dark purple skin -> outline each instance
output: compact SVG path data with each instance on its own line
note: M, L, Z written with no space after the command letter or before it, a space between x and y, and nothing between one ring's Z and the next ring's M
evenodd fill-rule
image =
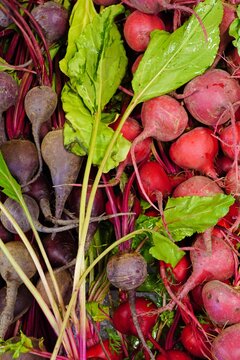
M6 28L7 27L12 23L12 21L1 9L0 12L0 27Z
M70 232L66 231L65 232L57 233L53 238L51 233L43 238L42 241L44 247L50 262L53 267L58 267L66 265L72 261L76 257L77 251L77 243L73 236Z
M55 42L59 40L66 34L68 27L68 20L69 16L68 12L65 8L58 4L52 1L48 1L43 4L36 7L32 10L32 14L35 19L40 25L47 40L50 44Z
M15 104L18 94L18 85L16 81L14 80L12 76L7 73L3 72L0 72L0 113L2 113Z
M35 144L29 140L13 139L3 143L0 148L1 151L11 173L20 183L23 186L31 179L37 170L39 165L38 156L37 150Z

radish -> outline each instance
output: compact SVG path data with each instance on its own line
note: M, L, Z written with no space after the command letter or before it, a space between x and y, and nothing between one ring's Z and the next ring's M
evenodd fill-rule
M156 356L156 360L191 360L192 358L186 353L179 350L169 350L164 353L165 354L160 354Z
M29 140L13 139L3 143L0 147L2 153L5 161L11 173L19 182L24 188L28 182L32 179L37 170L39 166L38 152L34 143Z
M145 338L151 337L151 333L156 322L158 318L158 309L154 302L149 299L141 297L136 297L135 304L137 316L142 333ZM138 333L133 320L130 308L130 304L129 301L125 301L118 306L113 313L112 319L115 329L123 334L128 335L133 335L138 337Z
M6 304L1 314L0 321L0 338L4 338L7 330L13 319L14 310L19 286L22 284L22 281L18 274L12 266L2 251L0 251L0 274L5 281L7 286L6 299ZM33 277L36 272L36 268L34 263L25 246L22 242L18 241L12 241L5 244L8 250L29 279Z
M193 245L193 249L190 253L190 258L192 265L192 272L190 276L185 283L179 293L179 298L183 298L193 289L198 285L207 281L214 280L220 280L222 281L230 278L234 273L234 269L235 265L234 256L233 250L225 243L223 239L212 235L211 242L211 252L209 253L206 248L204 239L203 234L198 234Z
M32 182L36 180L40 174L42 170L42 161L40 145L40 137L39 139L40 129L42 124L50 119L56 108L57 104L57 94L53 91L51 87L42 85L44 86L40 86L34 87L28 91L25 97L24 104L25 110L28 117L32 125L32 131L35 143L37 148L39 161L39 169L37 173L31 181Z
M191 169L199 171L204 174L212 178L216 178L217 176L214 166L214 160L218 152L218 143L217 139L213 137L213 133L210 129L201 127L197 127L190 131L181 135L171 146L170 149L169 154L173 162L182 168L187 169Z
M58 129L50 132L45 136L42 142L41 147L42 156L50 171L53 185L55 186L55 218L60 220L67 199L70 193L72 188L72 184L76 182L81 166L82 162L82 158L68 151L64 148L63 137L63 129Z
M237 161L240 160L239 145L240 147L240 122L238 121L233 125L231 124L223 129L220 133L220 144L221 148L226 156L233 160L236 158Z
M34 199L27 195L23 195L24 199L32 218L35 227L37 231L47 233L55 233L71 229L78 226L74 223L60 227L51 228L44 226L38 221L39 213L39 208L37 203ZM7 209L16 221L24 233L29 231L31 228L24 211L19 203L12 199L7 198L4 203L5 208ZM1 212L0 215L0 219L4 227L9 231L15 234L17 233L11 221L7 218L5 214Z
M227 284L223 282L217 280L213 280L206 283L203 287L202 291L202 295L205 311L206 309L207 314L211 321L219 326L231 325L232 324L240 323L240 294L238 290Z
M188 276L191 265L191 263L189 257L186 255L184 255L174 268L169 264L167 264L167 269L170 269L173 277L176 282L180 283L186 280ZM160 266L160 263L159 264Z
M240 349L239 345L240 341L240 323L233 325L226 328L222 330L220 334L215 338L212 344L212 348L211 351L212 355L215 360L239 360L240 358Z
M163 95L144 102L142 107L141 116L142 122L144 129L139 138L138 141L150 136L154 138L159 141L165 141L163 142L171 141L175 139L181 135L186 128L188 123L188 116L186 111L182 105L178 101L172 97L168 95Z
M110 339L106 339L102 341L102 345L101 343L99 343L88 348L87 351L86 356L87 354L87 359L92 359L92 360L97 359L110 360L108 359L115 360L122 360L124 359L124 355L122 349L119 347L118 351L114 351L114 350L111 346Z
M165 26L162 20L158 16L146 14L137 10L129 15L126 20L123 30L125 39L130 48L138 52L142 52L146 50L147 47L150 40L150 33L154 30L158 29L159 30L165 30Z
M36 21L38 22L42 29L48 43L51 44L59 40L66 34L68 27L68 17L69 19L68 11L64 7L57 3L53 1L48 1L35 7L31 12Z
M219 193L223 193L223 190L218 186L216 182L205 176L194 176L184 181L175 188L172 194L173 197L194 196L213 196Z
M185 97L184 101L188 110L195 119L204 124L215 127L216 126L224 123L231 118L231 113L230 109L236 102L235 110L239 107L240 93L240 86L237 80L233 79L229 73L220 69L212 69L214 70L209 70L202 75L196 77L186 85L184 91Z
M139 323L137 310L136 306L136 302L134 290L142 284L145 280L147 276L147 264L143 256L136 252L132 253L122 253L114 255L108 261L106 270L108 279L114 286L122 290L128 291L129 305L129 310L132 316L132 320L135 331L141 342L144 348L152 360L154 360L154 357L146 342L143 332Z
M206 339L201 331L197 328L192 326L192 324L187 324L183 329L181 333L181 341L186 350L192 355L202 359L206 359L210 354L210 344ZM202 325L205 331L209 330L209 325L205 324L202 324Z
M237 198L239 197L240 191L240 166L237 167L237 173L235 167L230 169L227 173L225 177L224 186L225 184L225 190L227 194L231 194Z
M139 175L143 188L145 192L152 202L155 202L157 198L156 196L157 192L161 192L163 196L167 196L171 191L171 184L169 179L167 175L160 164L154 161L148 161L141 165L139 171ZM138 187L141 197L146 200L145 194L143 192L138 181Z

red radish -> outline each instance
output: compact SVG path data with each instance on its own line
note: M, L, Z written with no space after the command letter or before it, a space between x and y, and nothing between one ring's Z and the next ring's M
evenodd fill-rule
M156 15L152 15L146 14L137 10L129 15L126 20L124 27L124 36L127 43L132 49L136 51L141 52L145 51L150 40L150 33L154 30L158 29L161 30L165 30L165 26L162 20Z
M37 86L30 89L27 93L25 97L24 104L25 110L28 117L32 125L32 130L33 136L36 146L38 152L39 164L39 169L37 173L31 181L34 182L39 176L42 170L42 161L40 145L40 129L42 124L50 119L56 108L57 104L57 95L50 86Z
M238 166L237 169L234 167L230 169L227 173L225 177L225 190L227 194L231 194L237 198L239 197L240 193L240 166Z
M222 281L230 278L234 273L235 264L233 250L225 243L223 239L212 235L211 242L212 248L210 253L207 251L204 240L203 233L196 236L196 240L193 245L193 249L190 253L190 259L192 263L192 273L183 286L179 293L179 297L183 298L193 289L198 285L207 281L214 280L220 280Z
M237 80L233 79L229 73L220 69L212 69L214 70L209 70L202 75L196 77L185 86L184 93L186 96L184 100L186 106L188 110L195 119L204 124L215 127L217 125L223 124L231 118L231 113L228 109L240 100L240 86ZM240 104L235 107L236 110L238 108Z
M156 356L156 360L191 360L192 358L186 353L179 350L169 350L164 353L165 354L160 354Z
M207 341L202 332L195 327L190 324L187 324L183 329L181 333L181 341L186 350L192 355L202 359L206 359L210 354L210 343L208 342ZM209 325L205 324L202 324L202 325L205 331L209 330Z
M17 296L19 286L22 284L22 280L7 258L1 250L0 253L0 274L5 281L7 286L6 297L6 303L0 317L0 338L4 339L7 330L12 321L15 307L15 303ZM5 245L10 253L21 268L25 274L29 279L33 277L36 272L36 268L34 263L28 251L23 243L19 241L12 241L5 244Z
M141 166L139 170L139 174L141 181L143 187L147 195L153 203L154 202L156 201L156 192L161 192L163 196L164 196L168 195L171 191L171 184L167 175L163 169L160 164L154 161L150 161L141 165ZM138 183L138 187L140 192L141 197L145 199L145 197Z
M143 57L143 54L140 54L136 59L133 64L131 68L131 71L133 75L135 73L137 69L139 64Z
M220 145L225 155L234 160L237 155L237 160L240 160L240 154L239 150L240 142L240 122L238 121L234 124L234 128L232 124L226 127L221 131L220 136Z
M55 186L55 218L60 219L66 202L72 188L72 184L76 182L81 166L82 162L82 158L68 151L64 148L63 137L63 129L58 129L50 132L45 136L42 142L41 147L42 156L50 171L53 185Z
M68 11L64 7L57 3L53 1L46 1L46 2L37 6L32 10L32 14L35 19L41 27L48 43L51 44L59 40L66 34L68 27L68 17L69 19Z
M204 174L212 178L218 177L214 168L214 160L218 152L218 143L217 139L213 137L213 133L210 129L201 127L197 127L188 132L183 134L171 145L169 154L173 162L182 168L187 169L191 169L199 171Z
M181 135L187 126L188 122L188 116L186 111L182 105L178 101L172 97L168 95L164 95L152 99L147 101L143 103L141 114L142 123L144 130L138 139L138 141L150 136L154 138L159 141L171 141L175 139Z
M88 348L87 351L86 356L87 354L87 359L97 359L110 360L108 359L115 360L120 360L124 359L124 355L122 350L120 346L117 352L111 347L111 343L109 339L105 339L102 343L103 344L99 343ZM103 348L104 346L104 350Z
M202 290L202 296L205 310L208 316L212 322L220 326L230 325L233 324L240 323L240 294L239 290L235 289L231 286L223 282L216 280L212 280L205 284Z
M33 142L29 140L13 139L3 143L0 148L3 155L5 161L11 173L19 182L23 187L32 179L37 170L39 166L39 162L37 149Z
M167 268L170 268L174 279L175 279L176 282L183 282L188 276L191 265L191 263L187 255L184 255L174 268L169 264L167 264Z
M192 196L213 196L219 193L223 193L222 189L218 186L216 182L205 176L193 176L180 184L175 188L172 194L173 197Z
M240 323L233 325L226 328L222 330L220 334L215 338L212 344L212 348L211 351L212 355L215 360L239 360L240 358L240 345L239 347L240 339Z
M225 176L228 171L232 168L233 164L233 160L226 156L218 156L216 160L216 169L219 176Z
M156 323L158 316L157 310L157 306L149 299L141 297L136 297L135 302L136 311L138 320L143 334L146 339L150 335L153 328ZM120 304L114 312L112 318L115 329L122 333L121 334L138 336L136 328L134 325L131 313L129 301L127 301Z
M238 202L236 200L235 203L231 205L228 212L223 218L218 221L217 225L222 226L228 229L229 228L233 225L239 214L240 206Z
M184 182L188 179L192 177L193 176L192 172L184 172L186 171L175 174L169 174L169 177L168 175L171 185L172 189L174 189L179 185Z
M142 128L138 121L131 117L128 117L124 123L124 124L121 129L121 133L123 136L125 138L130 141L132 141L142 132ZM109 125L113 130L116 130L121 120L121 118L120 116L117 120Z

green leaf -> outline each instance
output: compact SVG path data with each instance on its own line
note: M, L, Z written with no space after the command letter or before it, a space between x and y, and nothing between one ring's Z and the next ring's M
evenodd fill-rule
M167 237L157 232L152 232L154 233L151 233L154 245L149 249L150 254L155 258L171 264L174 267L181 259L184 255L184 251L180 250L178 246L174 243Z
M3 187L2 192L9 197L19 203L19 198L22 197L21 187L15 179L11 174L8 168L4 159L1 150L0 152L0 187Z
M235 39L232 42L232 43L238 50L239 55L240 53L240 5L238 5L237 10L237 15L239 17L235 19L231 24L229 28L229 35Z
M194 14L179 28L171 34L164 31L157 30L152 32L150 42L139 65L132 82L133 90L138 103L170 92L180 87L198 75L202 74L213 62L217 53L220 41L219 32L219 27L223 14L223 8L221 0L205 0L204 2L200 2L195 9L195 11L201 19L208 36L207 42L202 27Z
M62 100L63 108L66 114L66 121L64 127L64 146L70 151L80 156L83 156L88 154L92 129L94 122L94 118L86 108L78 94L77 94L67 85L65 85L62 92ZM100 122L98 134L94 149L93 164L96 165L100 165L106 151L108 145L114 133L114 131L106 123ZM125 159L130 148L130 142L125 139L121 134L118 139L106 164L104 171L106 172L118 166L120 162ZM107 117L104 114L104 119Z
M75 4L71 13L70 20L70 27L68 33L68 43L66 53L64 58L60 61L59 65L61 70L64 74L68 75L68 63L75 53L77 48L75 42L86 26L87 24L91 23L91 22L96 14L96 11L92 0L78 0Z
M15 359L19 358L21 354L28 353L33 347L32 340L25 335L24 335L22 331L21 330L19 340L17 341L14 339L9 339L5 341L1 339L0 340L0 355L3 354L7 353L7 354L11 353L11 358Z
M74 56L68 63L68 72L72 88L77 92L82 99L85 105L92 114L102 111L104 107L110 100L118 88L125 73L127 64L127 58L118 29L114 22L115 17L124 11L123 5L114 5L106 8L99 14L96 15L92 20L84 29L76 41L77 49Z
M86 303L86 308L92 319L96 322L100 322L106 320L108 320L109 311L109 307L105 305L102 305L97 302L93 301Z
M226 215L229 211L229 207L233 204L235 200L232 196L223 194L217 194L217 195L210 197L189 196L176 198L169 198L164 211L164 220L171 235L175 241L179 241L186 237L194 234L203 232L217 223L219 219ZM167 236L161 219L157 224L162 232Z

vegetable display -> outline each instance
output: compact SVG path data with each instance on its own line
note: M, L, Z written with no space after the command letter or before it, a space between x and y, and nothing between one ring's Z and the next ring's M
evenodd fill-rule
M22 359L81 360L94 359L117 360L190 360L205 359L218 360L239 359L240 321L239 265L240 185L240 95L239 72L240 67L239 40L240 6L233 0L174 1L144 0L0 0L0 359Z

